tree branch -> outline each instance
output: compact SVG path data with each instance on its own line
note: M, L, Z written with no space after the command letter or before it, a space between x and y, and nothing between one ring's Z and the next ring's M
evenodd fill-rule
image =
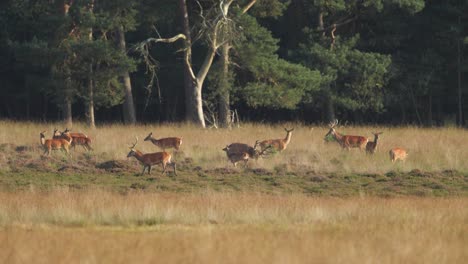
M249 11L250 8L255 4L257 0L253 0L243 8L242 13L243 14L244 14Z
M142 45L146 45L153 42L156 43L160 42L167 43L172 43L180 39L182 39L186 40L186 36L183 34L181 33L171 38L149 38L139 44Z

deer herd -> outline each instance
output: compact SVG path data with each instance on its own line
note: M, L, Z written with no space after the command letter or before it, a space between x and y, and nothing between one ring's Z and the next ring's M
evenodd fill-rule
M243 162L245 168L249 159L256 159L274 153L279 153L285 150L290 142L294 128L290 129L285 128L286 134L285 138L256 141L253 147L244 143L233 143L222 149L226 154L229 161L236 167L238 162ZM144 166L141 175L144 175L145 169L150 175L152 166L157 165L161 165L163 169L162 174L166 174L166 169L168 165L172 166L174 175L177 175L176 170L176 164L172 159L172 155L165 150L168 149L174 149L178 151L182 143L182 138L178 137L171 137L156 139L151 132L143 141L149 141L156 146L163 150L161 152L147 153L143 153L135 148L138 142L138 137L135 137L136 140L130 148L127 158L134 157ZM86 134L71 132L67 127L62 133L55 128L52 139L45 139L45 131L40 133L40 141L45 153L50 156L52 150L63 150L70 156L70 147L75 148L77 144L81 146L87 151L94 150L91 146L92 140ZM329 124L330 129L325 136L325 141L335 140L343 149L348 150L352 148L358 148L361 150L365 150L367 154L374 154L377 150L379 136L384 132L371 132L374 136L374 141L369 141L368 137L342 134L335 129L338 124L338 119ZM406 150L396 146L389 151L390 160L393 162L400 160L405 161L407 154Z

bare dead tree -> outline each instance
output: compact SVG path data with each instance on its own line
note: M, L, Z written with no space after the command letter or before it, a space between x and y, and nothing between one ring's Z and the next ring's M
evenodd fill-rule
M149 38L142 42L136 45L135 50L139 52L144 59L153 80L156 72L155 61L150 55L149 50L151 44L162 43L173 43L179 40L184 41L184 64L186 71L185 73L189 81L186 84L186 119L199 125L205 128L205 118L203 108L202 92L203 84L210 69L217 51L222 45L226 43L229 36L226 32L232 24L227 16L229 8L234 0L219 1L219 5L214 5L206 14L199 3L200 11L199 15L201 19L198 29L197 35L206 42L207 48L204 61L196 73L192 64L192 40L191 36L192 34L188 28L189 23L186 5L186 0L180 0L180 5L182 13L184 33L180 33L170 38Z

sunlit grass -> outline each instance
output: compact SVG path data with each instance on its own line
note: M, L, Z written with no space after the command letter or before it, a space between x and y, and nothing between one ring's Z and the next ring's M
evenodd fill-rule
M230 143L237 142L253 145L256 140L276 138L282 138L286 135L282 127L295 127L290 144L286 150L271 157L254 162L250 162L250 167L258 167L272 170L279 167L290 170L303 169L322 172L365 173L380 173L393 170L406 171L417 169L429 171L452 170L468 171L468 152L464 146L468 140L468 134L464 129L450 128L385 127L339 127L338 131L344 134L361 135L373 138L371 131L380 131L384 132L379 141L377 153L372 156L367 156L364 151L353 149L349 151L344 151L334 142L324 143L324 135L328 132L328 127L306 126L298 124L273 125L253 124L244 124L239 128L228 130L202 129L188 124L143 125L137 126L111 125L100 126L94 130L89 130L82 124L77 124L72 130L87 133L93 140L92 144L95 150L92 154L94 159L101 161L112 159L125 159L131 145L135 140L135 135L140 139L137 148L144 152L155 152L160 150L149 142L142 141L150 131L155 138L174 136L182 137L184 140L178 157L193 159L194 163L206 169L229 166L225 154L221 149ZM63 125L60 124L0 121L0 144L11 143L16 145L39 146L39 131L46 130L51 135L54 128L64 129ZM393 164L389 161L388 152L391 148L399 146L407 149L409 153L407 161ZM38 148L34 155L39 156L43 151ZM77 146L77 152L84 152L81 148ZM64 154L54 153L55 156Z
M7 263L30 262L64 262L71 263L134 262L141 263L162 262L283 263L335 262L358 263L462 263L468 256L465 245L468 241L468 208L466 198L399 198L387 199L371 197L357 197L348 199L307 197L303 195L268 195L252 193L225 193L207 192L203 194L163 194L135 192L123 195L97 190L74 192L66 188L44 193L32 190L14 193L0 193L0 241L6 241L0 248L0 262Z

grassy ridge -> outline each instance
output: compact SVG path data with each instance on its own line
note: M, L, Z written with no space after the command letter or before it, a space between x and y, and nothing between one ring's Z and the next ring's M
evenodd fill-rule
M249 162L248 168L235 168L228 162L222 147L233 142L253 143L256 139L281 138L286 134L281 126L273 126L250 124L231 130L204 130L184 124L157 126L142 126L128 127L120 125L102 126L90 132L78 125L74 130L87 133L93 140L94 151L88 153L77 147L70 158L56 150L51 157L44 157L39 142L39 130L51 131L61 124L45 124L1 121L0 126L0 188L6 190L27 189L31 186L41 189L50 189L56 186L78 189L97 187L125 193L132 190L178 192L202 192L206 190L229 191L246 191L270 193L301 193L326 196L372 195L383 196L405 195L434 196L466 195L468 191L467 181L468 171L468 153L463 146L468 142L468 133L464 130L452 128L433 129L368 127L340 127L339 131L346 134L370 135L370 131L383 131L376 156L370 156L357 150L344 151L335 143L324 143L323 138L327 131L327 127L309 127L296 124L284 125L290 127L296 127L290 144L285 151L267 158ZM134 159L126 159L128 147L137 135L140 139L137 148L145 152L160 151L156 146L142 140L149 132L153 132L155 137L172 136L183 136L182 150L174 154L179 167L179 177L170 174L160 177L160 168L155 167L151 176L136 177L143 167ZM392 164L389 160L387 150L394 146L404 146L410 153L407 162Z

